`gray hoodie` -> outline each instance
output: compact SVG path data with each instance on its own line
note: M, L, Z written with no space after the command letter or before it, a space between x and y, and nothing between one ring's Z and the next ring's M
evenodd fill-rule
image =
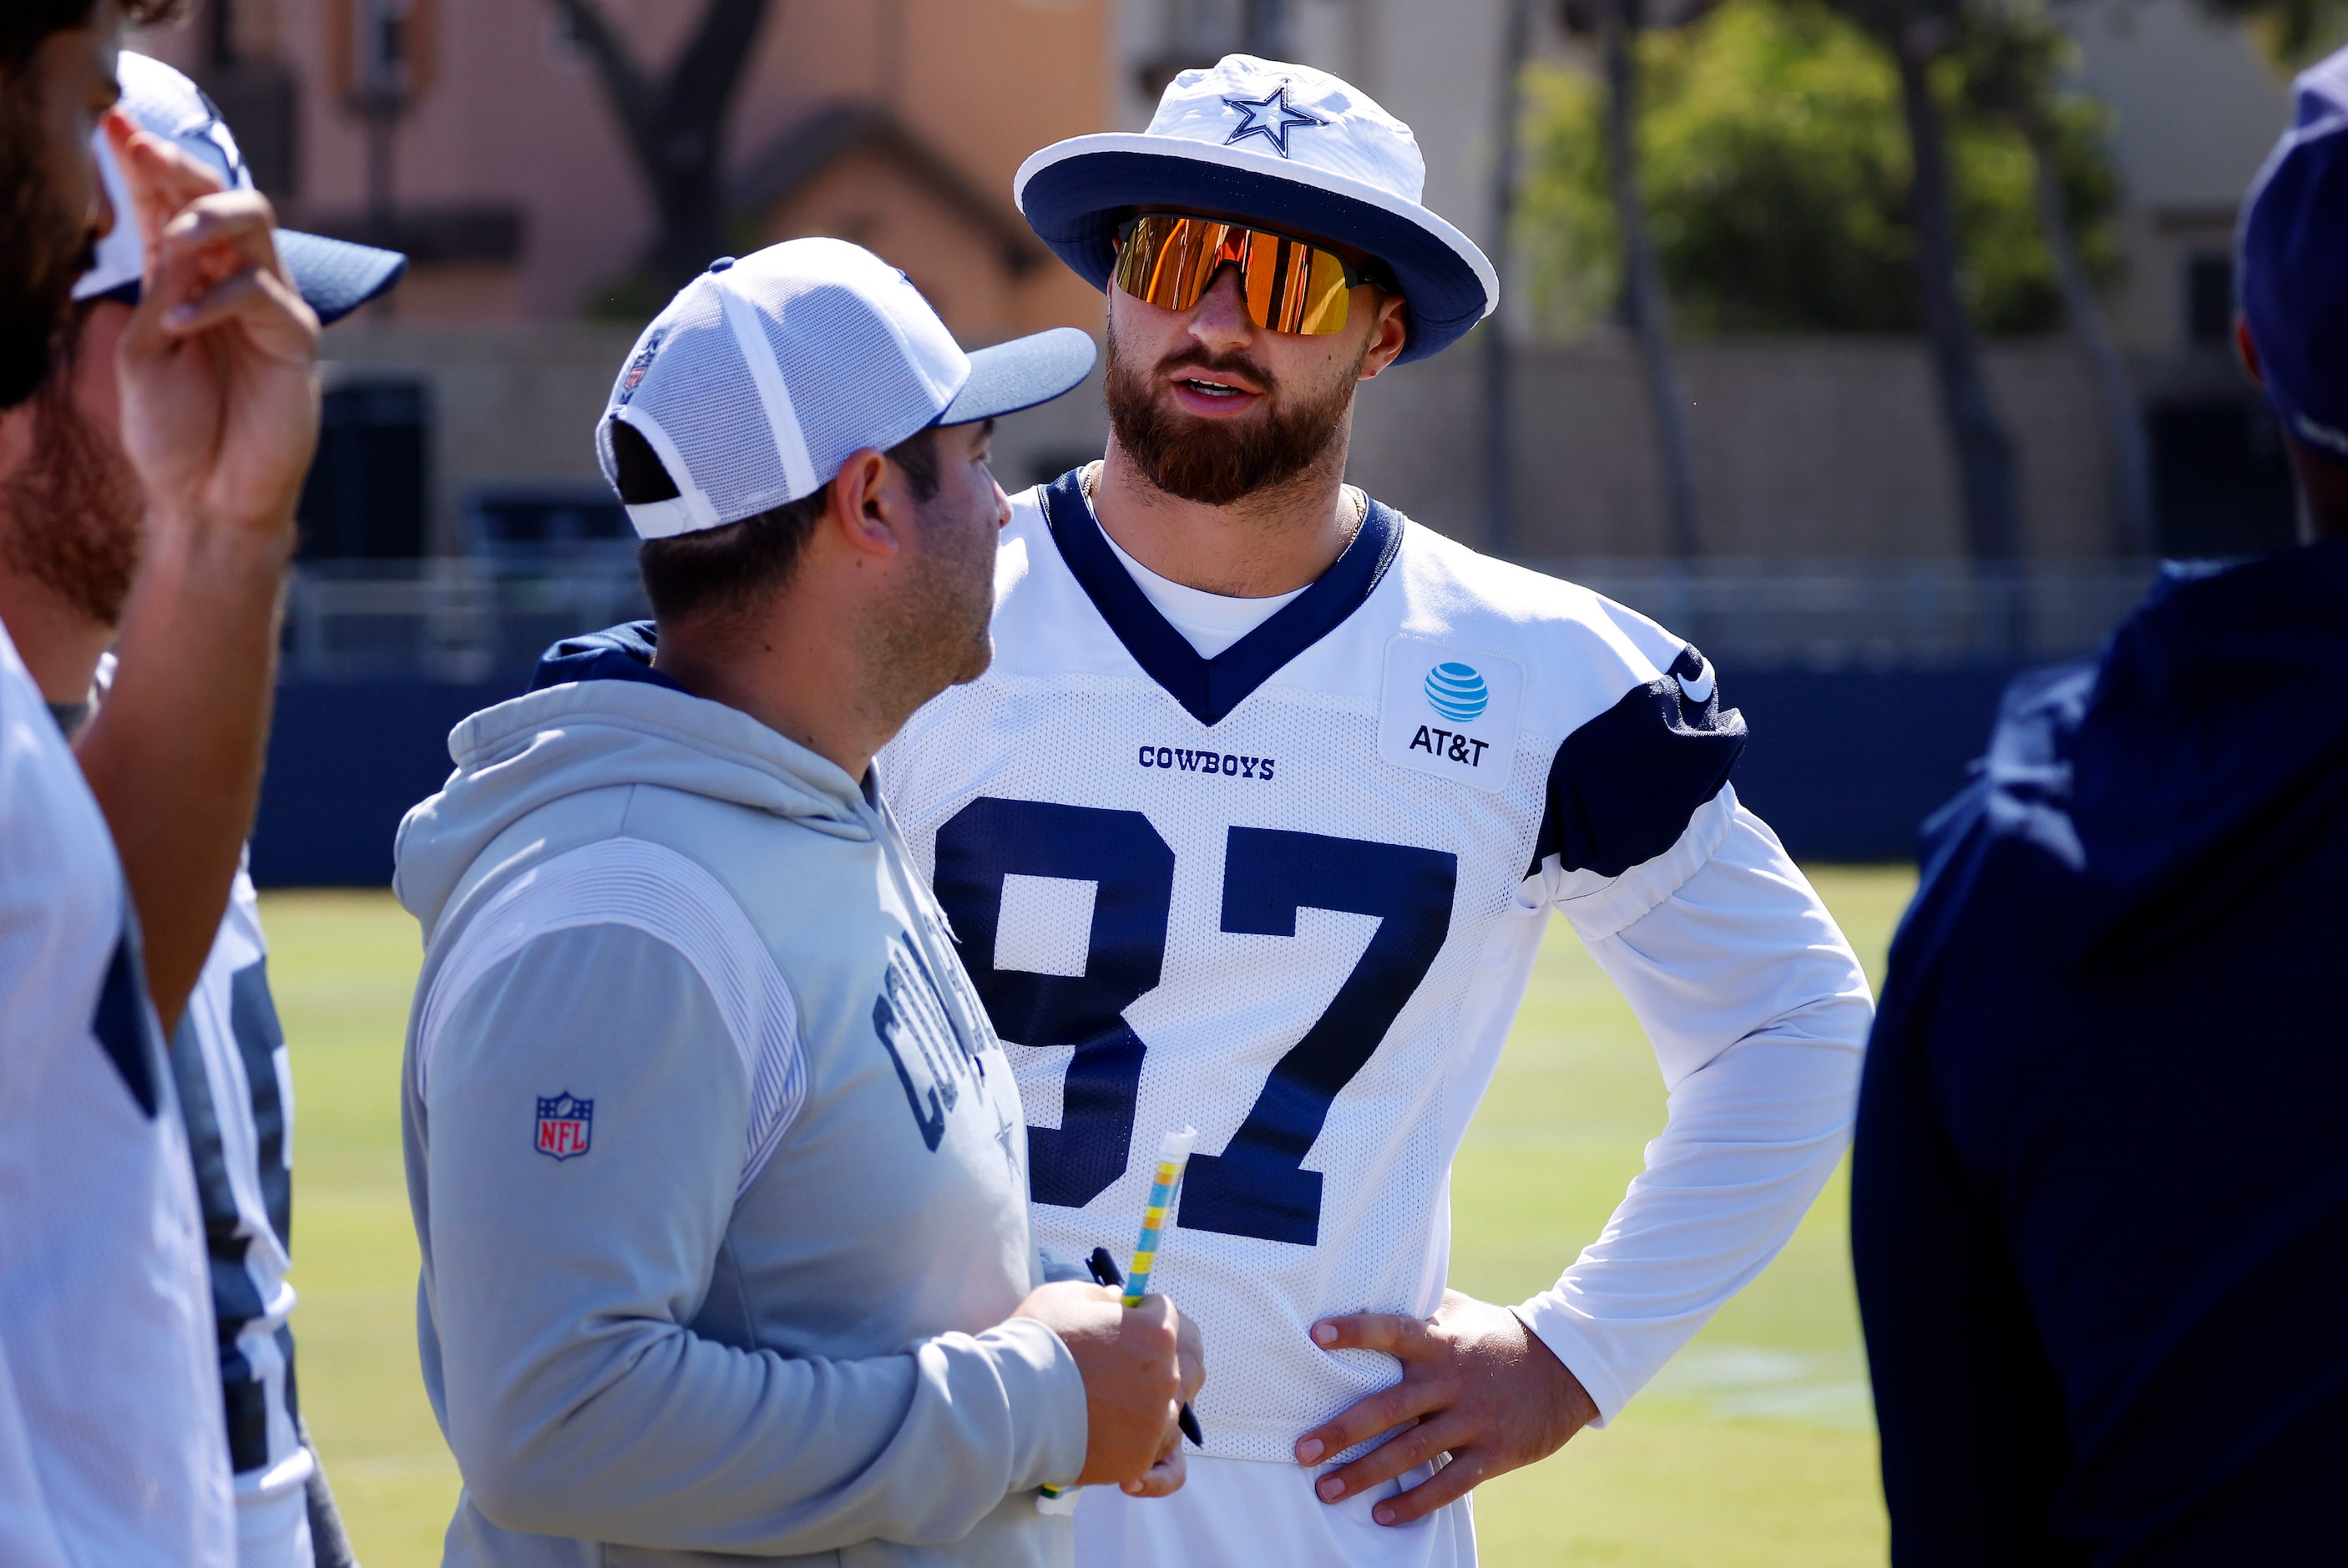
M395 888L427 939L403 1077L407 1185L423 1257L418 1329L427 1389L466 1483L446 1544L450 1563L608 1565L699 1562L707 1552L858 1564L1063 1563L1072 1555L1068 1520L1038 1514L1032 1491L1081 1469L1087 1429L1082 1381L1065 1346L1039 1322L1004 1319L1041 1276L1027 1223L1025 1126L1008 1064L885 811L840 769L736 710L694 697L649 673L554 685L473 716L451 733L455 774L401 826Z

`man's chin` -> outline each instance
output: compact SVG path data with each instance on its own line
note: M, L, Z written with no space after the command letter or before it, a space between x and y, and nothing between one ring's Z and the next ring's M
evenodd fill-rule
M967 685L980 678L991 667L994 652L994 639L990 630L981 633L962 672L949 683L954 686Z

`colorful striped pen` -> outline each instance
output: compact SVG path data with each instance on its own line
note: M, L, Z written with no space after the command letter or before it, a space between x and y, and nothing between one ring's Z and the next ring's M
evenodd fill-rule
M1178 1192L1198 1136L1194 1128L1167 1133L1161 1140L1159 1161L1130 1268L1127 1272L1122 1303L1128 1307L1139 1305L1146 1295L1166 1216Z

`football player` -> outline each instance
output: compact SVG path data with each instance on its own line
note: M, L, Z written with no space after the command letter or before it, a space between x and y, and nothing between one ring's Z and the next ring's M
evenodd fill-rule
M231 1491L200 1217L157 1014L176 1021L221 917L257 785L283 563L292 548L294 500L316 435L315 319L287 286L260 196L228 192L182 154L115 118L108 129L128 166L129 211L153 249L139 304L120 325L121 449L145 494L152 554L124 619L122 668L98 757L70 755L26 665L51 663L82 636L65 616L12 614L0 642L0 1015L8 1020L0 1084L0 1536L8 1563L229 1563L235 1561ZM12 215L0 275L0 402L17 406L48 373L46 348L73 282L112 218L89 153L93 118L114 100L118 5L51 0L0 12L0 201ZM22 407L0 424L0 478L13 506L53 488L61 457L49 428ZM8 565L26 573L57 564L10 530ZM101 546L91 521L46 542L63 550Z
M1343 483L1356 384L1452 344L1496 304L1493 269L1471 242L1419 201L1425 169L1408 127L1323 72L1238 56L1176 78L1146 133L1091 135L1046 148L1020 170L1017 200L1041 238L1107 296L1107 457L1014 499L999 555L994 666L920 711L884 756L886 786L1021 1078L1039 1239L1064 1257L1123 1244L1164 1131L1194 1123L1200 1136L1155 1279L1216 1345L1219 1372L1198 1409L1207 1444L1184 1492L1148 1505L1093 1488L1078 1508L1079 1559L1107 1563L1472 1562L1468 1489L1609 1418L1784 1243L1844 1149L1871 1001L1859 965L1808 884L1729 782L1746 732L1698 649L1589 591L1477 554ZM1562 913L1643 1022L1671 1094L1668 1121L1612 1222L1550 1291L1509 1309L1447 1291L1448 1168L1491 1074L1552 910Z
M288 1283L293 1124L290 1066L266 977L267 945L251 879L238 869L212 945L169 1044L212 1264L211 1283L230 1463L235 1473L239 1562L246 1568L327 1567L350 1561L336 1510L298 1418L290 1318L295 1293ZM26 407L0 418L28 434L32 461L0 490L0 610L61 728L71 738L87 728L112 671L100 654L118 634L143 543L144 492L121 447L115 348L142 294L146 252L136 222L119 222L98 244L58 338L56 369ZM193 82L164 62L125 51L118 62L121 113L236 191L252 185L233 136ZM335 320L390 286L406 263L398 253L281 230L274 239L294 288L323 322ZM95 149L113 205L127 212L130 195L103 136Z

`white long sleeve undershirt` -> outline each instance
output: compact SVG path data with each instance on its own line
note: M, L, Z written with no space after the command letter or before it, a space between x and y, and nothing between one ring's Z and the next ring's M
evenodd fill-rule
M1691 823L1690 840L1718 830L1712 852L1658 900L1652 895L1673 879L1653 872L1690 844L1611 881L1549 869L1546 889L1646 1029L1671 1095L1666 1123L1606 1228L1550 1288L1518 1306L1519 1315L1580 1378L1608 1422L1715 1313L1775 1257L1818 1195L1848 1144L1873 999L1856 955L1769 828L1725 791Z

